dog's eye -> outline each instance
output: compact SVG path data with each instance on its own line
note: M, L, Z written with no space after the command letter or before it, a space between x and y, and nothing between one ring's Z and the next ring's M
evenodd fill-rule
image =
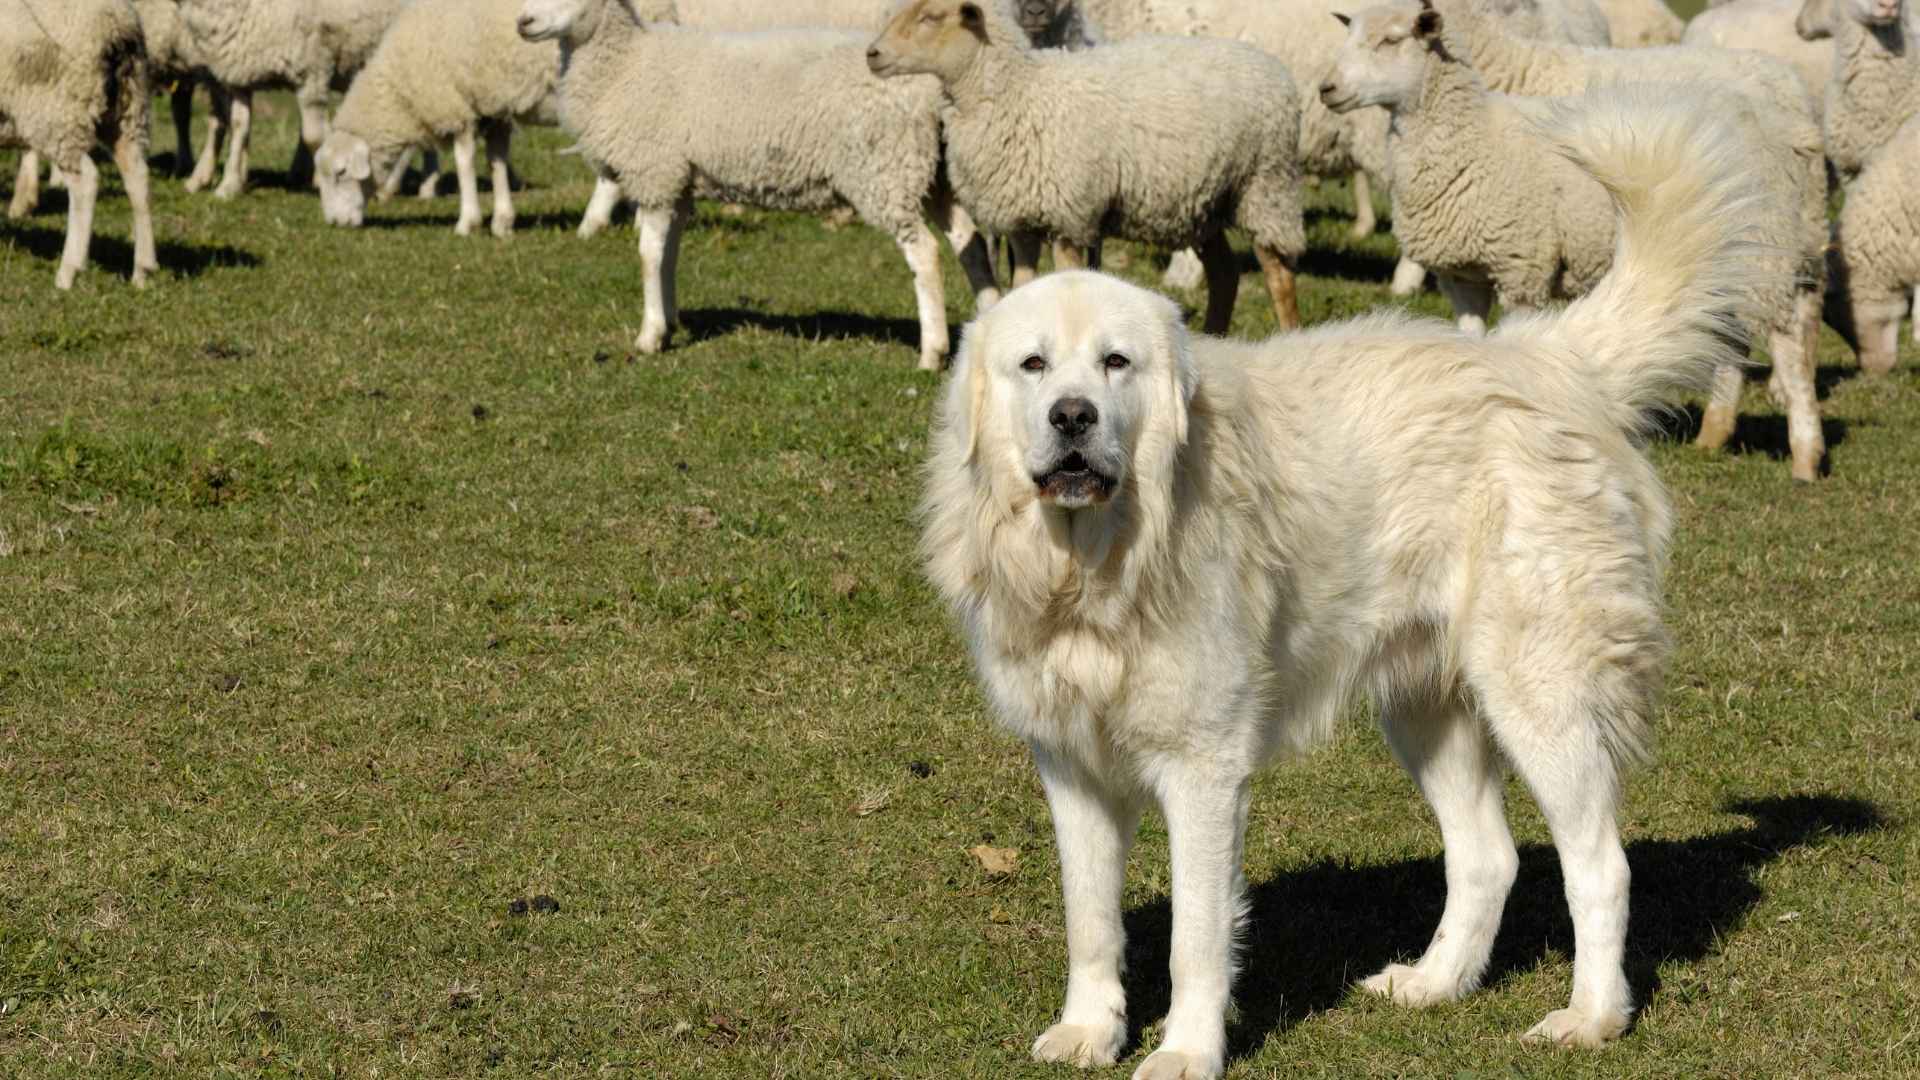
M1030 372L1040 372L1046 370L1046 361L1040 356L1036 354L1027 357L1020 364L1021 369Z
M1109 370L1120 370L1130 366L1130 358L1118 353L1111 353L1103 358L1103 366Z

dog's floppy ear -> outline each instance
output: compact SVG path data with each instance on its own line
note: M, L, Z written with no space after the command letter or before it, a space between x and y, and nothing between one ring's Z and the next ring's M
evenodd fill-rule
M1163 368L1160 406L1167 410L1174 448L1184 446L1187 440L1189 411L1197 386L1197 373L1192 356L1191 336L1175 304L1164 301L1162 342Z
M964 447L963 461L970 465L976 460L982 438L988 381L985 358L978 342L985 330L980 319L964 327L958 349L954 357L941 411L943 423Z

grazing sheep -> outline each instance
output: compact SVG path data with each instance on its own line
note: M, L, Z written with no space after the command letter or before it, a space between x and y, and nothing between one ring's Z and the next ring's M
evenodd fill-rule
M150 80L156 89L171 84L170 103L176 141L174 164L175 175L189 179L189 190L197 190L210 183L218 162L218 147L226 130L230 105L229 96L218 82L205 77L204 65L181 19L176 0L132 0L142 26L148 56ZM192 151L191 128L192 99L195 85L204 82L210 98L206 140L198 160Z
M1896 365L1898 329L1910 295L1920 288L1920 183L1920 118L1910 120L1869 157L1864 168L1848 187L1846 200L1835 228L1833 246L1829 253L1833 287L1828 296L1828 320L1856 350L1862 370L1870 374L1886 374ZM1920 341L1920 321L1915 321L1915 337Z
M377 183L390 179L413 145L453 141L461 205L455 233L468 236L482 221L475 166L476 135L484 135L491 167L493 195L492 232L501 237L510 236L515 218L508 175L508 149L514 120L556 124L559 51L555 43L527 43L514 31L522 0L418 0L397 18L336 111L331 130L315 158L323 215L330 224L358 227ZM615 190L604 195L596 189L596 205L617 198L617 185L603 177L599 183Z
M1828 83L1832 65L1832 47L1803 39L1796 31L1796 18L1802 6L1801 0L1732 0L1704 11L1688 23L1681 41L1683 45L1755 50L1775 56L1791 65L1812 93L1817 116L1821 105L1820 92Z
M133 210L133 283L140 286L158 266L149 199L147 154L150 104L147 63L139 19L126 0L14 0L0 6L0 147L21 146L38 153L66 174L69 197L65 243L55 282L58 289L69 289L87 260L100 176L90 154L96 145L110 148Z
M1902 0L1806 0L1795 27L1809 40L1831 35L1831 74L1825 85L1825 134L1828 158L1843 180L1862 170L1873 152L1920 109L1920 59L1913 55L1914 40Z
M679 241L695 193L786 210L824 210L849 204L862 219L894 237L914 274L920 326L920 366L937 369L950 349L937 241L923 218L928 207L956 235L937 181L940 161L939 92L930 80L879 82L866 71L864 37L835 31L791 30L729 35L641 21L627 0L526 0L517 27L526 40L560 42L560 117L583 151L636 203L645 286L645 311L637 348L650 353L663 348L676 315L673 289ZM960 256L982 307L998 299L984 243L973 234Z
M981 4L967 0L915 0L899 10L866 55L873 72L887 78L925 74L937 75L948 107L944 114L949 172L957 199L984 229L1006 235L1044 233L1054 238L1056 266L1083 266L1086 251L1108 233L1153 244L1199 247L1209 283L1206 332L1223 333L1230 322L1240 272L1223 230L1233 223L1250 231L1280 326L1299 325L1293 273L1304 246L1298 161L1299 101L1290 72L1270 54L1238 42L1200 38L1139 38L1078 52L1032 49L1021 36L991 29ZM1031 250L1016 244L1016 286L1033 273Z
M1540 101L1491 93L1469 62L1470 48L1429 0L1403 1L1370 8L1353 19L1347 45L1321 89L1336 110L1383 104L1393 112L1396 232L1411 257L1435 269L1464 329L1481 329L1495 294L1508 308L1535 309L1550 300L1580 295L1604 274L1613 253L1610 205L1597 184L1555 161L1530 121L1547 107ZM1825 451L1810 368L1823 266L1825 180L1817 129L1809 117L1785 114L1767 102L1695 79L1690 93L1713 92L1715 104L1752 144L1751 167L1764 181L1765 199L1751 213L1760 258L1775 266L1774 289L1755 299L1755 320L1767 333L1779 386L1787 399L1794 479L1813 480ZM1730 366L1720 375L1703 429L1709 445L1722 443L1731 431L1740 373Z
M182 20L209 73L233 93L227 167L215 195L229 199L244 191L248 167L252 92L265 87L292 87L301 112L301 143L291 170L291 181L299 186L311 180L311 155L326 137L328 93L334 89L345 90L347 82L366 62L397 15L412 0L177 0Z
M1677 44L1682 38L1685 22L1671 10L1663 0L1595 0L1608 21L1612 45L1624 48L1636 48Z

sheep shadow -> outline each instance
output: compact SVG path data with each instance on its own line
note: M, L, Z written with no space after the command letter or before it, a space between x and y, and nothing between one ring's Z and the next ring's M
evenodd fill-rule
M1368 867L1326 860L1282 873L1250 889L1250 918L1236 1000L1240 1009L1229 1030L1229 1056L1242 1056L1314 1013L1332 1008L1345 999L1356 981L1390 962L1415 958L1423 951L1445 905L1443 860L1436 856ZM1751 818L1752 825L1684 839L1647 838L1625 845L1633 876L1627 970L1637 1001L1643 1005L1662 988L1658 967L1667 961L1697 962L1718 951L1721 939L1740 930L1747 915L1765 897L1755 872L1794 849L1889 827L1888 819L1870 802L1846 795L1792 794L1730 801L1723 810ZM1489 988L1540 964L1550 951L1570 956L1574 947L1557 857L1550 845L1529 844L1520 848L1521 865L1484 983ZM1126 912L1130 1044L1138 1044L1144 1026L1164 1015L1171 1001L1167 979L1171 904L1164 898Z
M814 341L854 338L918 349L920 333L918 323L912 319L880 317L841 311L822 311L799 315L782 315L740 308L709 308L680 311L681 340L687 344L725 336L743 328L756 328L783 335Z
M1317 278L1328 278L1366 285L1384 286L1390 281L1398 261L1391 256L1364 251L1345 245L1334 247L1310 245L1300 258L1299 272ZM1251 250L1236 249L1237 268L1242 277L1262 272L1257 259Z
M394 231L418 228L437 228L451 232L458 221L458 214L443 212L409 213L381 213L376 208L364 218L363 227L368 229ZM578 211L543 211L535 213L516 214L514 232L555 230L572 231L578 228L585 207ZM490 236L490 205L483 208L483 218L474 236ZM390 208L413 202L421 206L432 205L424 201L415 202L412 195L400 195L385 205Z
M161 276L196 278L213 269L259 267L263 261L251 252L227 245L191 245L162 240L155 243ZM20 222L3 232L8 239L38 259L57 265L63 251L65 236L63 215L58 228L45 228ZM130 238L95 231L90 244L90 260L93 265L123 278L132 278L133 250Z
M1761 415L1743 413L1737 417L1735 430L1725 446L1727 452L1737 454L1758 453L1777 461L1790 460L1792 456L1787 419L1781 412ZM1700 431L1704 410L1698 403L1690 403L1654 417L1654 435L1661 440L1691 444ZM1823 438L1829 453L1846 442L1850 428L1849 420L1823 415L1821 422ZM1823 461L1822 473L1828 466Z

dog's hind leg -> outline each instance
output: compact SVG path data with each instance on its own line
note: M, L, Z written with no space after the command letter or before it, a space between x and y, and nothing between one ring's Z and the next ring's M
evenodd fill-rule
M1518 858L1503 809L1503 766L1483 724L1456 694L1437 699L1382 702L1380 723L1387 742L1432 808L1443 837L1447 893L1444 911L1426 952L1416 964L1391 964L1363 982L1364 988L1406 1005L1423 1006L1455 1000L1476 989L1486 968L1506 899L1517 872Z
M1036 746L1035 757L1051 809L1061 865L1069 966L1067 991L1060 1020L1035 1039L1031 1054L1038 1061L1070 1063L1084 1068L1115 1063L1127 1036L1125 993L1121 981L1125 941L1122 917L1122 894L1127 857L1140 819L1138 802L1110 790L1086 770Z

